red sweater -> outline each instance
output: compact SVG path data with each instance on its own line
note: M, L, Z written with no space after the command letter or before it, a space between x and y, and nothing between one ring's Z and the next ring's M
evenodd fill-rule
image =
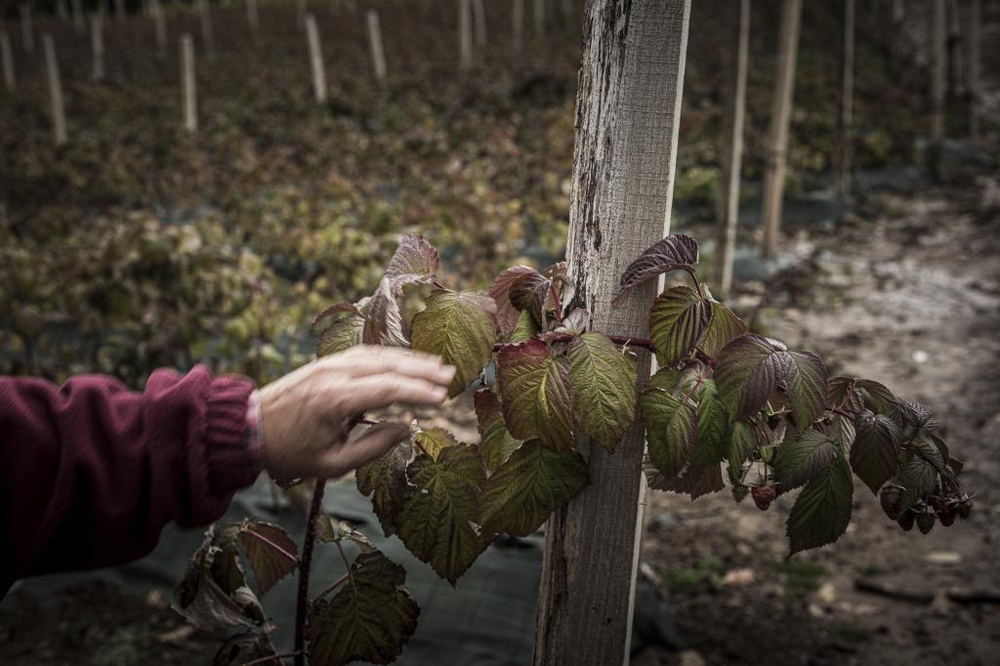
M143 393L130 392L121 382L105 376L75 376L60 387L38 379L0 377L0 599L18 577L61 571L93 568L124 563L148 554L157 543L161 529L170 520L186 527L202 526L221 518L236 491L253 483L263 468L259 457L249 450L246 414L253 383L247 378L232 376L215 378L202 366L183 376L163 369L153 373Z

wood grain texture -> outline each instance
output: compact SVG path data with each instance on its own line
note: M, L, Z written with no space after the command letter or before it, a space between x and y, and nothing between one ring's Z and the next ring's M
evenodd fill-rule
M591 314L591 328L610 334L646 336L655 285L649 282L610 302L622 272L641 252L668 233L691 0L595 0L588 4L584 21L584 46L577 105L577 131L568 251L569 276L577 287L568 307L585 307ZM627 663L641 515L643 436L641 423L635 422L613 455L581 438L576 444L587 458L592 484L548 522L538 613L534 665L600 666ZM640 384L649 376L650 358L644 352L639 363Z

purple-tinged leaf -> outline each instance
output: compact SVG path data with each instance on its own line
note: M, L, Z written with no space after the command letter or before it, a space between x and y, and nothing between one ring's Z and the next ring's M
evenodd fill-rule
M855 473L876 495L881 486L894 475L898 467L898 451L900 436L899 430L891 418L882 414L876 415L865 409L856 416L856 438L851 447L849 461Z
M625 271L622 276L616 298L624 291L668 271L691 267L698 261L698 246L696 241L687 235L675 234L666 237L643 252Z
M829 380L828 399L829 406L837 408L845 407L854 411L865 409L881 414L889 414L894 410L897 400L888 388L878 382L850 377L836 377Z
M517 536L528 536L540 527L554 511L565 505L589 483L589 475L586 461L576 451L555 452L535 439L523 444L486 482L480 499L482 524L485 535L505 533Z
M727 307L717 302L711 302L712 314L710 322L698 347L709 357L715 359L723 347L736 338L748 332L745 322Z
M790 361L786 377L788 387L787 400L791 406L793 419L800 432L810 427L825 411L828 385L826 368L821 358L810 352L787 352Z
M421 560L429 564L434 571L453 584L468 568L489 543L482 539L478 528L479 512L479 495L486 479L484 461L475 447L461 445L444 448L436 461L426 455L419 455L408 467L408 476L416 489L404 504L398 526L398 535L408 550Z
M402 504L413 490L407 478L406 469L413 454L413 440L411 439L397 445L378 458L358 468L356 472L356 482L359 492L364 495L372 495L373 510L380 522L384 533L388 537L396 533L396 519Z
M437 250L420 235L405 234L389 263L385 275L389 277L397 277L405 275L415 275L426 278L436 276L439 268L439 256Z
M359 660L375 664L388 664L401 654L403 646L415 631L420 608L403 587L406 573L403 567L387 559L380 551L359 554L348 571L349 583L342 586L330 600L319 599L312 602L308 612L306 629L307 651L310 665L342 666Z
M852 514L853 484L850 467L843 456L836 456L820 474L812 479L800 493L793 506L786 524L787 533L790 543L790 555L809 549L833 543L846 531Z
M361 343L365 319L356 305L348 303L340 303L326 309L316 317L312 325L313 332L319 336L317 347L317 356L321 357L342 351Z
M936 418L923 404L905 399L897 399L895 406L895 410L904 424L916 429L921 429L928 432L936 430L938 426L938 422Z
M502 407L496 395L490 389L481 389L474 395L474 400L481 440L479 448L490 470L495 471L523 444L522 440L515 439L508 431L503 418Z
M442 428L432 428L432 429L420 431L415 436L415 442L417 447L437 462L441 453L446 448L458 445L459 443L451 433Z
M652 339L656 349L657 360L661 365L670 366L682 360L695 350L709 326L712 316L712 304L688 286L678 286L665 291L656 298L651 309L649 326Z
M857 436L853 420L839 414L834 414L830 423L824 429L828 437L839 444L842 450L849 450Z
M425 283L427 278L413 274L383 276L378 288L369 301L365 310L365 321L362 336L363 342L367 344L404 347L409 347L409 323L404 316L403 303L405 298L404 286Z
M529 312L542 331L546 329L548 320L547 313L550 303L554 304L551 297L552 279L537 273L528 273L517 278L511 285L509 292L509 298L512 304L518 311Z
M521 313L519 309L514 306L510 298L510 290L513 283L523 276L531 274L542 276L534 269L528 266L518 265L504 270L495 278L490 287L489 294L496 302L498 323L501 333L505 338L509 338L516 326Z
M582 432L596 441L608 451L613 452L635 418L637 371L636 359L633 353L618 349L604 334L591 332L575 337L569 344L567 350L570 366L569 372L573 409L577 424Z
M552 353L543 341L531 339L523 343L503 347L496 357L504 418L511 435L522 440L538 438L547 446L559 452L571 449L574 442L572 401L569 380L569 362L566 357Z
M719 395L732 420L748 419L761 410L788 374L792 362L783 344L771 339L752 334L744 334L728 344L719 354L715 370L715 379Z
M643 422L645 426L650 458L658 470L670 481L679 474L689 459L697 428L697 414L693 406L660 389L645 389L640 398L640 406Z
M932 465L940 473L946 473L948 461L947 448L941 440L931 435L931 440L922 436L914 438L909 444L914 454Z
M785 440L777 448L773 464L778 491L784 493L803 485L820 476L837 456L838 445L820 432L810 429L799 435Z
M927 499L937 485L938 479L938 471L933 465L919 458L915 458L900 465L893 480L894 484L903 488L900 498L900 512L904 513L922 499Z
M479 375L483 368L492 359L493 345L497 340L496 306L495 301L483 292L475 291L452 292L438 289L428 298L426 309L415 316L412 325L412 343L413 349L439 355L445 363L455 366L456 372L447 392L450 397L460 394Z
M721 491L725 486L719 464L699 467L689 464L682 469L679 475L669 480L659 472L648 456L643 461L643 470L646 476L648 486L653 489L691 495L692 500L704 495Z
M242 524L237 537L243 547L257 583L257 594L262 597L281 579L296 569L298 565L298 553L296 544L281 527L275 524L255 520L245 519Z

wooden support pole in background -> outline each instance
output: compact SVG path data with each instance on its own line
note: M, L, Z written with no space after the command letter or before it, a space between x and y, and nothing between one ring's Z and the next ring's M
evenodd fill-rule
M737 45L736 58L733 64L733 76L728 103L729 133L723 138L728 142L725 148L721 182L720 207L723 217L720 238L717 268L719 279L720 296L726 298L732 291L733 271L739 212L741 174L744 143L744 132L749 51L750 0L741 0L737 27Z
M317 102L321 104L327 102L327 85L326 76L322 53L320 38L315 17L311 14L306 14L305 22L310 60L314 93Z
M22 35L22 46L25 52L30 53L34 53L34 35L32 10L30 4L26 3L22 3L19 8L20 12Z
M257 0L246 0L247 19L250 30L256 35L259 30L259 15L258 11Z
M307 12L307 4L306 0L296 0L295 4L296 8L296 24L301 31L305 28L305 19Z
M469 0L458 0L459 18L460 70L464 72L470 70L473 64L473 45L472 28L471 9Z
M68 9L66 4L66 0L56 0L56 15L58 19L63 20L69 18L69 14Z
M523 26L524 22L524 0L513 0L512 14L513 32L513 50L516 55L521 54L523 50L524 38L523 36L524 30Z
M970 135L973 140L980 139L983 96L981 77L981 32L982 10L981 0L971 0L969 23L968 82L970 99L969 104L969 119Z
M369 42L375 76L377 81L383 82L387 75L385 58L378 14L375 10L368 10L367 15L367 22Z
M481 56L487 45L486 15L483 0L471 0L474 27L475 41L476 47L480 50Z
M5 87L8 92L14 92L16 89L16 82L14 61L9 34L5 30L0 32L0 58L2 58L2 63Z
M188 132L195 133L198 127L195 58L194 43L190 34L186 33L180 36L180 50L184 119L184 127Z
M100 14L90 15L90 30L92 57L92 79L95 81L102 81L105 75L104 55L103 24Z
M197 6L200 17L200 21L203 45L207 57L212 58L214 51L214 38L212 18L210 8L207 0L197 0Z
M545 36L545 25L546 9L545 0L533 0L533 24L535 37L540 39Z
M74 29L79 34L83 34L86 30L86 23L84 18L84 14L82 6L82 0L72 0L71 7Z
M948 33L947 38L948 66L948 87L949 95L953 98L959 98L964 97L966 93L962 52L962 42L959 11L958 0L949 0L947 8Z
M931 140L927 156L929 173L936 179L940 177L940 161L943 145L945 129L946 50L946 22L945 0L932 0L933 6L930 44L931 48Z
M855 34L855 0L844 0L844 30L843 39L841 105L839 119L839 139L837 145L837 167L836 190L841 209L844 210L851 195L851 174L853 153L854 131L853 117L854 105Z
M787 166L787 148L791 115L800 27L802 0L782 0L782 19L779 43L779 54L778 73L768 133L765 146L766 166L761 218L761 224L764 229L762 245L762 256L766 259L772 258L776 252L782 213L783 197Z
M119 27L124 26L126 19L126 13L125 0L114 0L114 4L115 10L116 21Z
M63 146L67 141L67 134L65 113L59 68L53 37L48 32L42 35L46 72L50 101L54 142L56 146Z
M590 313L591 328L610 334L647 336L649 312L656 291L653 280L611 302L623 270L647 248L669 233L691 0L590 0L585 14L583 59L579 77L577 129L568 244L568 277L576 286L574 297L564 308L583 307ZM642 516L644 435L641 420L636 420L613 454L581 437L576 444L588 461L590 485L549 519L545 529L545 550L539 595L534 666L617 666L628 663L631 625ZM650 375L650 354L642 352L639 359L640 384Z

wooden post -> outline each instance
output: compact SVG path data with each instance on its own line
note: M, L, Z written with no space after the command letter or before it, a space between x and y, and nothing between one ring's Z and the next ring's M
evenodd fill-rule
M198 128L196 92L195 65L195 56L193 39L189 33L181 34L180 47L184 116L184 127L188 132L195 133Z
M928 170L934 178L939 177L939 162L942 151L945 127L946 48L945 0L933 0L933 7L931 33L931 117L931 144L928 153Z
M67 141L67 134L65 113L58 62L53 39L51 34L45 33L42 37L52 117L54 143L57 147L64 145Z
M300 30L304 29L305 23L305 19L307 12L307 7L306 0L296 0L296 22L299 29Z
M387 72L378 13L374 10L368 10L367 15L367 23L370 48L374 70L377 81L381 82L385 80Z
M459 12L459 31L460 53L460 71L468 71L473 66L473 54L471 9L469 0L458 0Z
M513 48L516 55L519 55L523 50L524 0L513 0L512 16L513 28Z
M259 29L259 18L257 0L246 0L247 19L249 27L255 35Z
M787 165L787 148L797 56L802 0L782 0L782 18L778 74L766 144L766 167L761 220L764 230L762 253L764 258L772 258L776 251L782 211L783 196Z
M82 0L72 0L71 7L74 29L78 34L82 34L86 31L86 27L82 5Z
M56 15L58 19L63 20L67 19L69 16L68 9L66 5L66 0L56 0Z
M973 140L978 140L980 136L982 109L981 56L981 31L982 11L981 0L971 0L969 34L969 54L968 84L970 97L969 104L969 116L970 135Z
M25 52L30 53L34 53L34 40L33 19L31 5L28 3L22 3L19 8L20 12L22 33L22 45Z
M842 60L842 81L839 131L836 190L842 210L846 205L851 194L851 170L854 137L853 124L855 44L855 0L844 0L844 36Z
M533 0L533 15L534 33L537 38L543 38L545 33L545 19L546 11L545 0Z
M471 0L475 31L475 39L476 47L482 52L487 46L486 18L483 0Z
M197 5L200 17L200 21L203 44L207 57L211 58L214 52L214 40L212 19L210 9L207 0L197 0Z
M158 52L161 58L166 57L167 41L167 33L165 17L159 0L150 0L150 13L154 22L156 43Z
M126 13L125 0L114 0L115 13L116 17L116 21L119 26L124 26L126 19Z
M611 303L622 271L643 251L669 232L691 0L590 0L585 13L583 58L579 78L577 128L568 245L569 278L576 284L575 295L567 307L580 306L590 312L592 328L609 334L645 336L656 282L648 282ZM547 521L533 664L537 666L614 666L628 663L644 482L641 470L644 447L642 424L637 419L613 455L581 438L576 443L588 460L591 485ZM650 371L650 355L641 353L638 373L643 384Z
M0 32L0 57L2 57L2 61L5 89L9 92L14 92L16 89L16 81L13 56L10 39L6 30Z
M320 39L315 18L312 14L307 14L305 20L314 91L317 102L324 104L327 100L327 86L325 70L322 55Z
M726 297L731 293L733 278L733 264L735 252L740 198L741 171L744 141L744 133L749 46L750 0L741 0L740 11L737 28L737 51L733 72L734 76L729 105L730 131L726 137L728 144L724 154L720 209L724 215L717 263L719 279L720 296Z
M94 81L100 81L105 77L104 56L103 23L100 15L90 15L91 49L92 47L92 77Z

